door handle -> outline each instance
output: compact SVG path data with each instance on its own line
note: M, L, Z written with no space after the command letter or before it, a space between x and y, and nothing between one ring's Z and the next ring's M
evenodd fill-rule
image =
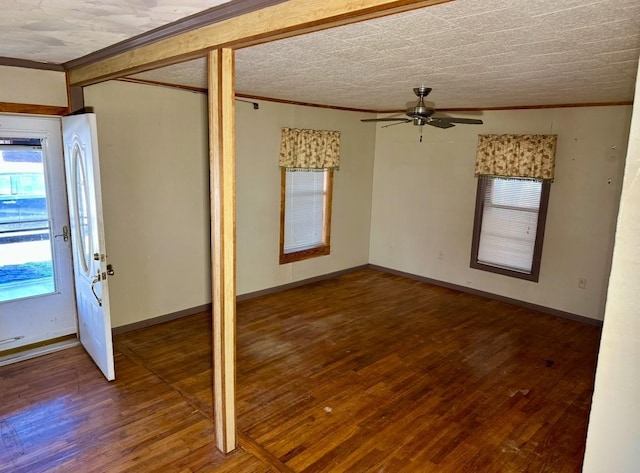
M95 290L96 284L101 281L107 279L107 276L112 276L116 273L112 265L108 263L106 272L101 273L99 268L96 275L93 279L91 286L91 290L96 300L101 307L102 305L102 300L97 294Z
M98 272L94 278L91 285L91 290L95 298L99 305L100 306L102 306L102 300L97 294L95 291L95 285L102 280L102 276L100 272L100 270L98 270Z
M69 231L69 227L66 225L65 224L62 228L62 233L57 235L54 235L54 238L62 237L65 242L69 241L70 235Z

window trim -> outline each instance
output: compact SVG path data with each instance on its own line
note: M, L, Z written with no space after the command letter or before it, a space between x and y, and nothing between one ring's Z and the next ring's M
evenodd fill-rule
M551 182L547 180L542 181L540 204L538 210L538 218L536 236L534 247L531 272L527 273L494 266L478 262L478 256L480 239L484 209L484 196L486 187L494 176L478 177L475 210L470 265L471 268L535 282L539 282L539 277L542 255L542 250L547 214Z
M279 264L285 264L330 254L331 216L333 192L333 170L325 170L325 196L323 208L323 227L322 244L316 247L289 253L284 253L285 227L286 187L286 179L287 169L281 168L281 188L280 211L280 231L279 254Z

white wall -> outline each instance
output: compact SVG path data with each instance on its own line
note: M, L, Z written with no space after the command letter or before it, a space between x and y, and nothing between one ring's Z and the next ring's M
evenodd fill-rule
M371 263L596 319L602 319L607 285L631 110L629 106L604 107L505 111L489 111L468 116L483 118L485 125L461 125L445 130L425 126L423 142L418 141L418 128L406 124L378 130L376 140L370 259ZM558 133L556 177L552 184L539 283L534 283L469 268L476 185L473 174L477 135L486 133ZM578 289L577 280L581 277L587 278L587 289Z
M97 115L108 255L116 270L116 276L110 280L112 324L116 327L210 303L209 204L207 122L206 99L204 95L158 87L119 82L109 82L85 88L85 105L94 107ZM237 176L237 291L240 295L368 263L370 218L375 128L359 123L364 114L273 103L261 103L258 111L247 104L236 103ZM278 163L281 127L290 127L341 130L342 159L340 170L335 172L332 222L331 255L279 266L280 173Z
M583 473L635 473L640 471L640 403L638 393L640 386L639 366L640 362L640 248L640 73L637 81L634 110L618 221L605 317L601 340L587 440Z
M0 66L0 102L57 106L67 106L67 94L65 73L56 71L32 69L9 66Z
M120 326L202 305L210 301L209 213L208 184L208 155L206 102L201 95L163 88L116 82L109 82L85 88L85 105L93 107L97 117L107 252L117 274L109 280L113 327Z

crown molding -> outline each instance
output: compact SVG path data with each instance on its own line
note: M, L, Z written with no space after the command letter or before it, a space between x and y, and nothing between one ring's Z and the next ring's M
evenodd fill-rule
M21 59L6 57L0 57L0 66L6 66L26 68L44 70L49 70L61 72L66 71L62 65L58 64L43 62Z
M0 113L30 114L39 115L62 116L66 115L69 111L68 107L67 107L33 104L28 104L5 102L0 102Z
M471 112L494 111L523 110L551 109L558 108L602 107L609 106L624 106L633 105L633 101L613 101L609 102L575 103L544 104L530 105L500 106L479 107L469 108L449 108L445 107L436 109L436 113L441 112L447 113L450 112ZM395 109L393 110L382 110L375 112L381 114L392 114L405 113L406 109Z
M598 107L613 106L628 106L633 105L633 101L615 101L611 102L577 103L553 104L528 105L493 107L461 108L438 108L437 112L449 113L450 112L474 112L497 111L522 110L529 110L563 108ZM407 110L378 110L339 106L308 102L304 102L240 93L235 93L236 98L303 106L365 113L386 114L394 114L405 113ZM116 80L126 82L144 85L157 86L170 88L188 91L196 93L207 94L207 88L182 85L165 82L129 77L124 77Z

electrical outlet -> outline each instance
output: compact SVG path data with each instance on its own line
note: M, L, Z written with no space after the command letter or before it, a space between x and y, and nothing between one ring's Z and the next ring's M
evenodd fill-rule
M442 250L440 250L438 255L438 259L443 260L444 258L444 254Z
M587 281L587 279L582 277L580 278L578 278L578 288L582 289L586 289Z

